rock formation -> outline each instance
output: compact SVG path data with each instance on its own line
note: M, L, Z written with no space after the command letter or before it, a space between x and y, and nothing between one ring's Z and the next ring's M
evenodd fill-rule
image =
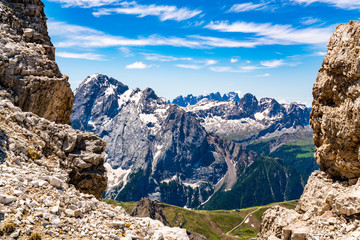
M62 75L55 61L55 49L50 41L47 31L46 20L43 3L39 0L11 0L6 1L2 0L0 6L0 17L1 21L0 34L0 85L8 89L12 93L11 100L24 111L29 111L56 123L61 123L70 124L70 117L72 109L73 99L73 94L69 85L67 76Z
M141 200L137 202L135 208L131 211L130 215L132 216L141 217L149 217L152 219L161 221L164 225L169 226L169 224L161 208L156 201L151 200L148 198L142 198Z
M95 198L100 196L106 186L106 180L103 169L103 157L104 142L92 133L84 133L74 130L69 125L59 125L39 117L32 113L24 113L9 100L0 100L0 239L27 239L38 234L42 239L138 239L176 239L187 240L188 236L185 229L165 227L161 222L146 218L137 218L128 216L122 208L111 206Z
M100 197L106 186L106 177L104 164L104 155L105 143L94 134L84 133L73 130L70 126L58 125L53 122L62 123L70 123L70 115L72 111L73 95L66 77L62 76L55 61L55 50L47 33L46 18L44 12L44 4L38 0L0 1L0 15L2 20L0 30L0 87L2 87L2 100L9 100L24 111L28 111L35 114L19 113L15 119L13 109L3 111L2 120L8 122L2 130L8 132L16 132L14 136L9 137L8 142L14 141L12 150L27 157L32 151L32 156L38 159L51 158L59 163L59 167L66 169L69 174L69 182L75 185L80 191ZM24 134L29 136L22 142L13 140ZM39 118L35 115L45 118L49 120Z
M313 89L313 110L311 116L311 125L314 129L315 157L321 167L321 171L315 171L309 179L298 205L295 210L289 210L279 207L268 210L263 216L261 230L257 239L360 239L360 209L359 205L360 199L360 182L358 178L360 174L359 145L360 127L360 118L359 113L360 105L360 85L359 81L360 73L359 49L360 41L360 22L351 21L347 24L338 26L329 43L328 50Z

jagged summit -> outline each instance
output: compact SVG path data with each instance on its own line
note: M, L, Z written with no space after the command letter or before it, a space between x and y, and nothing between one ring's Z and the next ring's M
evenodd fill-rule
M240 97L239 93L233 92L226 93L222 95L218 92L214 93L212 93L205 95L195 96L191 94L190 94L186 96L178 96L171 102L178 105L182 107L185 107L190 105L194 105L200 102L209 101L209 100L222 101L234 101L238 102L240 101Z
M262 98L259 102L254 95L248 93L243 96L239 102L233 101L216 101L212 100L206 101L201 101L194 105L190 105L184 108L188 113L198 119L208 132L214 133L224 138L231 136L232 140L247 141L252 139L269 138L280 135L286 132L293 132L302 129L309 131L309 122L310 110L304 105L295 103L287 104L280 104L275 99L269 98Z

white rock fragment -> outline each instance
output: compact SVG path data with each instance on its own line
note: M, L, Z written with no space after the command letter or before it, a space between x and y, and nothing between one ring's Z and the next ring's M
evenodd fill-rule
M16 201L17 199L16 197L3 194L0 194L0 203L5 204L9 204Z
M59 178L55 177L50 177L49 180L50 185L55 186L53 187L61 188L63 185L63 183Z

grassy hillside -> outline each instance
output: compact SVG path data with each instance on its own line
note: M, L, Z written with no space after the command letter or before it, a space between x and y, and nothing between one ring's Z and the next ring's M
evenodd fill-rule
M227 209L244 208L256 205L263 205L275 202L297 199L299 198L303 191L303 186L301 183L301 177L293 167L285 166L276 159L262 157L255 161L251 166L247 168L237 180L231 190L226 191L222 188L213 195L210 200L200 207L202 209L212 210L221 209Z
M276 204L279 204L289 208L294 208L296 204L296 201L289 201L291 202L275 203L269 205L236 210L218 210L214 211L196 210L191 210L163 203L159 203L167 219L171 226L179 226L186 229L191 232L195 232L203 235L210 240L218 240L222 239L227 240L244 239L255 239L260 226L260 223L262 215L267 209ZM113 200L103 200L109 203L122 206L129 214L135 206L135 202L120 203Z
M219 209L228 209L243 208L258 205L263 205L275 202L280 202L300 198L307 180L311 173L318 168L313 155L314 151L314 146L311 132L296 132L298 133L287 134L271 139L255 142L247 146L247 150L256 152L257 157L254 163L249 167L242 169L238 169L238 178L231 190L225 191L224 187L219 189L200 209L212 210Z

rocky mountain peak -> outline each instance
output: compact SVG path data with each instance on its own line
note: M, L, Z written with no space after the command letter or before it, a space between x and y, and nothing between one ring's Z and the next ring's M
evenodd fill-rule
M85 79L75 91L75 94L77 97L73 107L73 113L71 117L72 121L72 126L76 129L84 130L89 128L88 126L92 128L96 127L91 124L91 120L89 116L93 115L97 117L101 117L104 119L107 117L111 117L117 114L118 111L121 106L120 96L130 88L115 79L102 74L93 74Z
M29 111L55 122L69 124L73 101L73 95L66 75L62 75L55 61L55 49L50 41L47 31L46 20L43 3L38 0L12 0L10 1L2 1L0 7L0 16L3 25L0 30L0 48L3 52L0 56L0 85L11 91L11 100L24 111Z
M360 195L360 183L358 179L360 175L359 158L360 135L359 124L359 110L360 88L359 82L360 70L359 65L360 21L351 21L347 24L339 25L330 39L327 52L313 88L313 102L310 123L314 131L315 157L317 163L321 166L321 170L315 172L311 175L295 210L290 210L279 207L273 208L265 212L262 219L262 226L258 239L360 239L359 207ZM294 110L299 106L291 105L289 111Z

